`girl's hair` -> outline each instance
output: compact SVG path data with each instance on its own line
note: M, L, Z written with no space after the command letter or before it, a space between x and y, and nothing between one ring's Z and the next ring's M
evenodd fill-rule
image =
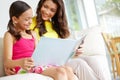
M51 20L53 25L53 29L56 31L60 38L67 38L68 37L70 33L69 32L68 25L65 12L65 8L64 5L63 0L52 0L56 5L57 3L57 8L58 6L57 11ZM38 4L36 12L37 16L36 18L37 24L34 29L37 28L39 29L39 35L41 36L48 31L45 29L44 21L41 16L41 12L40 11L43 4L46 0L40 0Z
M21 37L20 32L18 32L14 26L14 24L12 20L13 15L14 16L18 18L20 18L18 17L22 15L22 13L23 13L27 10L31 8L28 4L22 1L16 1L12 3L9 9L9 14L10 20L9 20L7 28L8 28L8 32L10 32L12 36L13 35L18 41ZM31 34L30 30L26 30L26 33Z

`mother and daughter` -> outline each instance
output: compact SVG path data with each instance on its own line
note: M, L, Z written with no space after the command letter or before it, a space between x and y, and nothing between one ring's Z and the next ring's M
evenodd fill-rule
M74 59L63 66L39 66L34 67L34 62L32 58L31 57L36 46L41 36L49 37L54 38L68 38L70 34L68 26L66 17L64 4L63 0L40 0L38 4L36 12L36 16L34 18L33 16L31 7L26 3L22 1L16 1L11 4L9 11L9 15L10 19L8 23L8 31L5 33L4 38L4 67L6 75L11 75L19 73L23 70L26 72L38 73L39 74L45 75L51 77L55 80L78 80L77 78L78 76L79 80L105 80L103 74L97 75L97 72L88 65L87 62L79 58L80 59ZM79 56L82 52L84 50L80 49L77 49L76 51L76 55L74 56Z
M74 74L71 68L67 66L50 66L38 66L34 67L34 62L32 58L31 57L41 35L42 36L60 38L67 38L69 35L66 18L64 11L64 7L63 2L62 0L40 0L39 5L38 3L37 13L38 17L37 15L33 20L37 20L35 21L33 21L35 26L32 26L33 30L37 31L37 37L36 34L34 31L30 30L30 26L32 22L33 12L32 11L31 7L26 3L22 1L16 1L11 4L9 11L9 15L10 19L8 23L8 31L5 33L4 38L4 63L5 71L7 75L11 74L15 74L20 73L21 70L25 70L27 72L33 72L48 76L52 77L55 80L77 80L77 78ZM51 20L52 22L49 21Z

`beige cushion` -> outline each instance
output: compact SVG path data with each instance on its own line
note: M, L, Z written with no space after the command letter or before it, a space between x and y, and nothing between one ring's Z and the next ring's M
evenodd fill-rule
M4 75L3 62L3 40L4 39L0 38L0 77Z
M93 27L86 29L76 33L74 33L78 35L76 36L80 36L86 34L88 35L86 36L84 41L83 48L84 52L83 55L106 55L105 46L104 47L104 42L103 38L101 34L102 30L102 27Z

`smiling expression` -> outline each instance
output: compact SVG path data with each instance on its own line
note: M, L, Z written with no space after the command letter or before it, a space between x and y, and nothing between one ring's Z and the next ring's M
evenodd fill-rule
M29 29L30 26L32 22L33 13L32 15L32 9L28 9L28 10L21 14L18 18L16 17L14 18L16 19L14 19L16 23L16 27L20 29L18 30L25 30Z
M57 4L55 3L51 0L46 0L43 4L40 11L42 16L42 19L45 20L49 20L54 16L57 11Z

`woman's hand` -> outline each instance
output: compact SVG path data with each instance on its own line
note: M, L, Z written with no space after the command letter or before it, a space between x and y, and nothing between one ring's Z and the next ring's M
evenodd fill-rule
M5 74L8 75L12 75L16 74L15 69L13 68L9 68L5 67Z
M25 58L21 59L20 63L20 67L28 71L29 70L33 67L34 67L33 59L31 58Z
M33 67L34 67L33 60L32 58L23 58L19 60L19 66L24 69L28 71L29 70ZM16 74L15 68L9 68L6 66L4 66L5 70L5 74L8 75L12 75Z
M81 46L77 49L76 50L76 55L75 53L74 57L79 57L81 53L82 54L84 52L83 49L83 45L79 45Z

